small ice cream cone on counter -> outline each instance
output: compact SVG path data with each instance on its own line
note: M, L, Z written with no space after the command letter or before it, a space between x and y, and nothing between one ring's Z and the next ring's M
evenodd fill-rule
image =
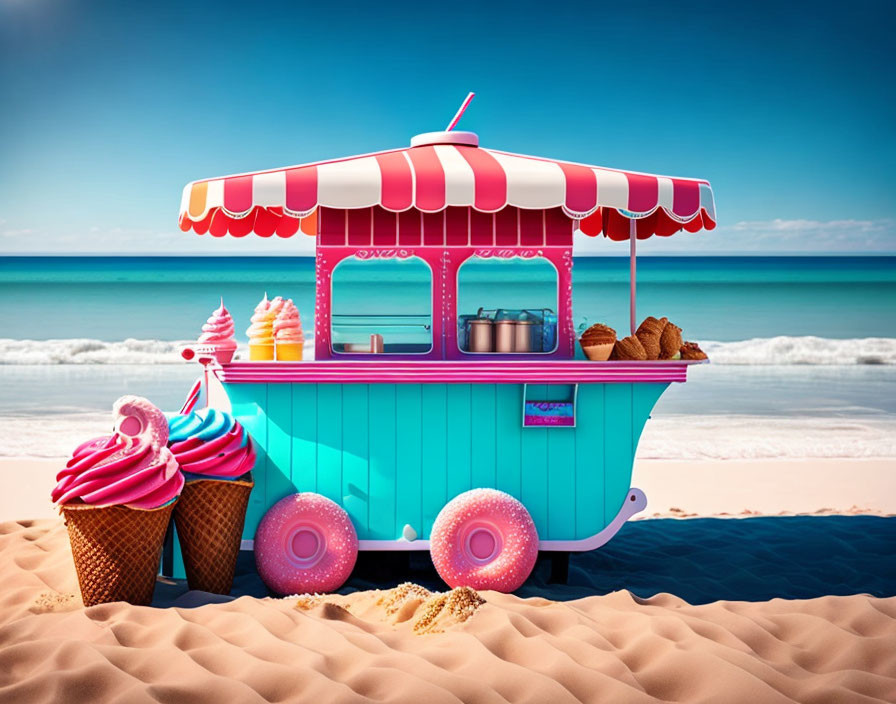
M168 427L164 414L144 398L125 395L114 406L115 430L113 435L87 441L74 450L72 457L57 476L57 484L50 496L64 515L83 602L86 607L117 600L145 606L151 602L165 535L174 507L184 485L184 478L172 453L167 447Z
M606 361L610 356L614 347L617 337L616 331L612 328L606 325L600 324L594 324L587 329L580 337L580 344L585 355L589 359L593 361Z
M249 339L249 358L253 361L270 361L274 359L273 321L278 311L272 311L272 303L265 294L264 298L257 305L251 318L251 324L247 331L247 335Z
M273 330L275 341L276 359L282 361L302 361L304 340L299 312L292 299L287 299L274 321Z
M235 329L234 322L231 315L225 307L222 298L219 307L212 314L202 328L202 333L197 341L197 346L212 348L215 357L219 363L226 364L232 361L237 345L234 335Z
M251 473L256 459L256 452L247 431L231 414L211 408L205 408L168 417L169 447L185 476L185 485L173 515L181 547L189 588L213 593L228 594L232 586L249 496L254 485Z

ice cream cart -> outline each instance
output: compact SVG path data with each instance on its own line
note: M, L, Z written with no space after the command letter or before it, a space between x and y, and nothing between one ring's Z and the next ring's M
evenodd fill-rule
M589 361L579 356L572 316L573 233L630 241L632 261L632 327L635 323L635 256L637 239L716 227L712 192L707 181L647 175L480 148L476 134L451 129L414 136L409 147L331 161L193 182L184 189L179 226L205 236L315 237L316 303L314 314L314 359L295 362L236 361L209 366L209 403L230 410L249 431L259 451L242 544L260 556L259 568L280 593L334 589L348 576L358 550L429 550L447 583L511 590L529 575L537 551L585 551L604 545L647 501L630 483L639 436L656 401L671 383L685 382L689 361ZM532 292L501 298L500 267L512 260L533 276ZM497 279L487 301L471 298L468 282L495 272Z

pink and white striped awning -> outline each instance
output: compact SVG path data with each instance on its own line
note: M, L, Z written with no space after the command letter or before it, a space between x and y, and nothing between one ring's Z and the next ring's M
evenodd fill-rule
M586 235L603 234L613 239L629 239L629 219L637 220L638 238L715 228L714 199L708 181L650 175L515 154L478 147L478 138L470 132L445 132L415 137L411 147L330 161L193 182L184 188L180 214L180 229L221 236L228 233L240 237L254 232L262 236L288 237L300 231L314 236L318 207L346 210L379 207L395 213L415 209L428 214L457 206L487 213L499 211L509 206L529 210L562 209Z

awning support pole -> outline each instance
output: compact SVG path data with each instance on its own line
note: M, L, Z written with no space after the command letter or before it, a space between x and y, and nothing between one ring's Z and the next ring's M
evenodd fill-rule
M630 218L629 222L630 250L630 326L631 334L634 335L637 329L636 318L636 251L637 231L635 219Z

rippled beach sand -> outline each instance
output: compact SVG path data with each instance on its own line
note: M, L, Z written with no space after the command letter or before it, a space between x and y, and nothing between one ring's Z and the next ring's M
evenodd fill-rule
M269 701L533 702L600 701L856 702L893 701L896 694L896 578L892 561L896 519L868 516L651 520L630 523L605 550L572 557L569 585L549 584L550 564L541 563L518 597L491 592L446 594L422 555L401 566L367 553L342 595L269 599L244 554L233 599L186 591L184 584L158 582L153 608L116 604L82 607L64 527L57 519L0 523L0 701L254 702ZM409 577L424 586L397 585Z

